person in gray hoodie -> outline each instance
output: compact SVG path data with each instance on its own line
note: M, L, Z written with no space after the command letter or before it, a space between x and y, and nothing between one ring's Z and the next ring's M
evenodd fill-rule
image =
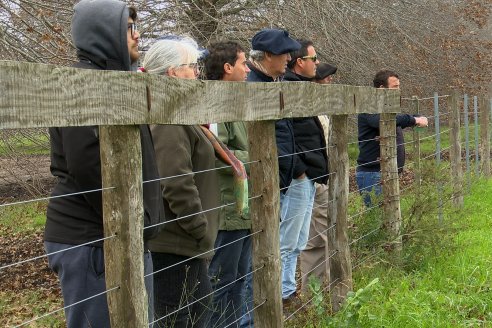
M106 291L103 245L104 230L103 228L102 191L91 192L49 199L44 239L50 268L58 275L62 291L65 306L84 301L74 306L65 309L67 327L110 327L110 322L106 294L90 298ZM73 66L84 69L130 71L132 66L139 58L138 45L139 34L136 28L135 21L137 17L136 10L119 1L113 0L81 0L74 8L74 14L72 22L72 35L79 61ZM58 196L100 189L102 185L98 126L72 127L50 128L51 160L51 172L58 180L51 196ZM160 196L160 185L158 181L143 184L144 220L147 225L159 222L164 218L164 210ZM150 180L159 178L150 130L147 125L140 125L143 180ZM144 255L144 266L146 273L152 272L152 260L148 250ZM152 276L145 280L150 304L152 304ZM146 241L158 233L152 228L144 231L142 236ZM152 320L152 312L149 306L149 315Z

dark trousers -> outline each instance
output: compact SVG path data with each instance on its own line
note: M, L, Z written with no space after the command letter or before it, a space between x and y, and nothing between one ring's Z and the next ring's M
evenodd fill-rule
M195 259L189 260L184 263L176 265L175 264L188 259L189 257L166 253L158 253L152 252L152 257L155 271L167 268L166 270L154 274L154 307L156 322L155 327L162 327L187 328L191 327L198 328L206 327L210 317L211 299L211 287L207 272L207 264L205 259Z
M218 328L229 327L233 328L239 327L245 293L245 280L244 276L249 272L249 264L251 260L251 237L247 237L250 233L249 229L226 231L219 231L215 244L215 248L228 244L227 246L217 249L210 265L209 270L209 274L214 292L213 299L213 312L209 327L214 327Z
M105 277L104 256L102 247L83 246L77 248L51 255L48 258L49 266L58 276L64 300L64 306L68 306L103 292L106 290ZM71 307L65 309L66 324L68 328L101 328L110 327L110 323L107 299L107 293L95 297ZM45 242L45 248L47 253L51 253L73 247L73 245L49 242ZM152 278L150 275L145 281L148 297L149 295L149 319L151 323L153 319L152 306L153 301L152 296ZM153 272L151 255L147 251L144 255L144 273L147 274Z

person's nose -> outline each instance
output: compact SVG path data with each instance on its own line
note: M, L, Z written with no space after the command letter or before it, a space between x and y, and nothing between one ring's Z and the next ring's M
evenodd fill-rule
M140 33L137 31L135 31L133 37L134 40L138 40L140 37Z

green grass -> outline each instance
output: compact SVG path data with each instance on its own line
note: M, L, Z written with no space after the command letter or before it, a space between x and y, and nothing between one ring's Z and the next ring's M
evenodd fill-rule
M46 219L46 203L42 202L34 202L36 203L31 203L19 205L3 207L0 208L0 235L7 233L14 233L31 234L35 232L41 231L44 227Z
M9 327L20 324L36 317L41 316L49 312L57 310L63 306L61 298L45 290L25 290L21 293L17 293L10 291L0 291L0 321L3 326ZM57 328L65 327L63 310L54 314L38 320L27 326L29 327L48 327Z
M22 130L12 130L0 131L0 152L0 156L11 155L17 156L22 155L49 155L49 136L45 130L37 129L24 129Z
M492 222L492 182L480 181L472 186L471 193L465 199L465 205L463 211L456 211L450 205L444 209L444 221L442 225L438 225L435 211L429 214L417 225L422 231L415 230L412 238L406 241L401 258L397 259L392 255L384 253L364 263L362 267L354 271L354 291L359 289L359 293L352 296L350 305L339 314L333 317L316 315L315 311L310 311L304 316L286 327L454 327L492 327L492 240L491 236ZM364 288L372 282L373 286ZM376 277L379 281L373 282Z

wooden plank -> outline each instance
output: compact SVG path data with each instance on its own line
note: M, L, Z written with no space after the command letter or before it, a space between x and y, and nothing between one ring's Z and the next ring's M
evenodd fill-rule
M451 146L450 151L451 171L451 175L453 190L453 197L452 201L455 206L459 207L463 207L463 170L461 162L461 137L460 124L461 120L460 115L460 109L459 102L460 96L457 91L453 90L450 94L449 102L450 108L450 118L449 122L450 128L450 140Z
M488 102L486 96L480 96L479 99L480 123L480 148L481 152L480 156L481 160L481 171L484 176L489 179L491 175L490 164L490 128L489 124L490 118L490 113L488 109Z
M102 178L103 187L115 187L115 189L104 190L103 197L104 230L105 236L116 235L118 237L105 240L104 246L106 285L107 289L119 286L120 288L107 294L110 317L112 327L148 327L148 304L144 282L143 251L143 225L142 168L140 134L137 126L103 126L99 128L100 134Z
M381 181L383 192L383 211L385 226L393 243L392 248L398 251L401 249L401 237L400 233L401 219L400 198L399 183L397 167L396 126L396 115L391 113L387 113L380 116L380 135Z
M333 311L339 311L347 297L347 293L353 289L351 258L348 239L348 213L349 173L348 142L347 123L348 125L348 115L331 116L333 121L332 126L333 132L330 139L330 148L329 161L331 170L336 173L330 176L329 185L329 190L330 200L334 199L329 205L329 218L336 218L335 238L328 238L328 249L330 260L329 266L330 270L331 298Z
M251 166L251 172L250 176L253 196L262 196L251 201L252 232L262 231L252 236L253 264L253 270L260 268L258 272L253 274L254 307L260 306L254 311L255 327L279 328L283 327L281 284L281 266L279 242L279 180L278 163L274 121L264 121L248 123L249 147L249 156L252 161L259 160L260 162Z
M285 82L279 83L254 83L188 80L168 78L161 76L128 72L87 70L49 65L8 61L0 61L0 128L25 128L59 126L106 125L129 125L146 123L165 124L191 124L215 122L271 120L286 117L305 117L323 114L381 113L399 110L400 94L397 90L382 89L341 85L322 85L314 83ZM346 103L353 104L347 107Z

